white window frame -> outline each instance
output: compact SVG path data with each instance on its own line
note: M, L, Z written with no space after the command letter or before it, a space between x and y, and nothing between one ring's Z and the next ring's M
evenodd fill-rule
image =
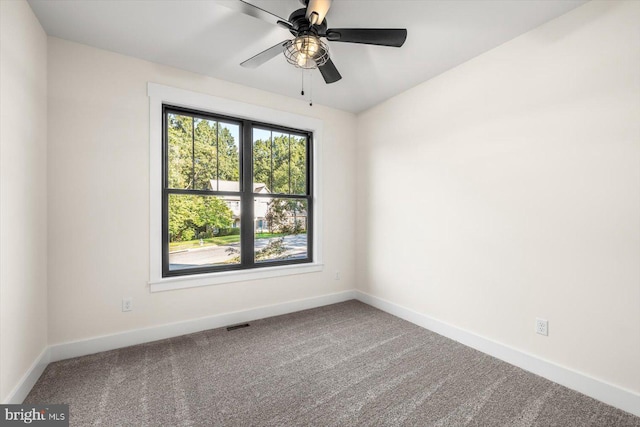
M150 176L150 275L149 286L151 292L155 292L251 280L256 280L289 275L319 272L323 270L322 255L322 204L321 157L321 151L323 122L318 119L200 93L149 82L148 91L150 106L149 128ZM314 258L311 263L257 268L248 270L216 272L174 277L162 277L162 104L166 104L224 115L313 132L313 219L313 250Z

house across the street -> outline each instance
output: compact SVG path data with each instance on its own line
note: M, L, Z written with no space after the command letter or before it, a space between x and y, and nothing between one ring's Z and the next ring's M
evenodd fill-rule
M266 218L270 199L266 198L256 198L254 204L255 228L256 232L262 232L268 229ZM240 201L240 195L231 195L221 196L233 214L233 222L232 227L235 228L239 227L240 221L241 206ZM240 192L239 181L234 181L218 180L210 179L211 190L215 191L236 192ZM254 193L263 194L271 193L265 183L253 183L253 189Z
M270 203L275 199L264 197L256 197L254 203L255 232L260 233L269 231L269 225L266 217L269 209ZM220 196L221 199L225 201L227 205L233 214L233 219L232 228L239 228L241 209L240 194L236 195L228 195ZM210 180L211 191L240 192L239 181L234 181L218 180ZM298 229L307 230L307 214L306 209L301 211L289 213L287 221L291 225L298 224ZM269 194L271 193L266 184L262 183L253 183L253 192L256 194Z

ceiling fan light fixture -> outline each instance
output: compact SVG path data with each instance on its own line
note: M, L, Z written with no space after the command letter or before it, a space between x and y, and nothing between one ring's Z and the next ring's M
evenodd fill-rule
M325 64L329 58L329 50L327 45L318 37L312 34L305 34L287 42L284 48L284 55L289 63L299 68L308 69L314 69Z

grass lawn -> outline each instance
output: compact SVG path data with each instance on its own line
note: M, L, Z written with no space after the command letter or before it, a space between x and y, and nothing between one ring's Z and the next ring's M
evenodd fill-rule
M201 246L199 239L195 240L179 242L169 242L169 251L172 252L202 247L226 245L240 242L240 235L227 235L229 236L224 236L202 239L203 243ZM279 237L285 235L282 233L259 233L255 235L256 239L261 238L266 238Z

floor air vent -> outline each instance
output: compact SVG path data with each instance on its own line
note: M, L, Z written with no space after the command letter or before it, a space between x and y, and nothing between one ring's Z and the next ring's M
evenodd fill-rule
M237 329L246 328L250 326L250 324L246 323L244 324L240 324L227 327L227 331L232 331Z

